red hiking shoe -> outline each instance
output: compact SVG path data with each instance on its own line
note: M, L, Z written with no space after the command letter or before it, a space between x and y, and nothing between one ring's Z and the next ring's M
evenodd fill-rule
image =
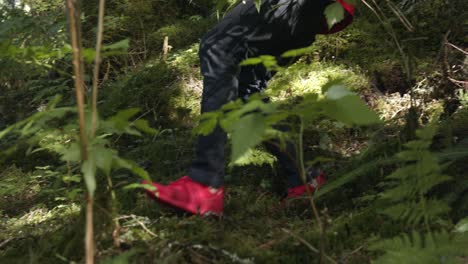
M217 189L196 182L187 176L183 176L177 180L166 185L164 185L152 182L144 181L141 183L151 185L156 188L153 190L146 189L147 194L154 199L169 205L194 214L205 215L209 215L213 214L218 216L222 216L223 206L224 187Z
M307 185L300 185L296 187L290 188L288 189L288 193L286 198L284 199L287 200L305 195L307 191L308 188L312 194L318 187L319 187L326 183L326 177L323 171L320 171L318 176L314 177L315 176L311 175L311 179Z

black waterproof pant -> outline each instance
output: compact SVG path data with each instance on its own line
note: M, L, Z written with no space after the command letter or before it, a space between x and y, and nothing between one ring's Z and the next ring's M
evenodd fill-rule
M235 99L247 97L251 94L262 91L266 86L271 74L262 66L239 67L239 63L247 58L267 54L277 56L288 50L308 46L315 40L315 36L323 27L324 18L323 12L329 0L264 0L259 13L255 7L253 0L248 0L238 5L232 10L211 30L202 39L199 52L203 82L203 90L201 106L202 113L217 110L226 103ZM219 126L209 136L199 136L196 143L196 157L189 171L189 177L196 181L216 188L223 185L225 162L224 149L227 137L225 132ZM267 148L276 156L288 175L288 186L293 187L301 184L295 158L296 154L292 144L287 144L287 149L283 151L271 144L267 144Z

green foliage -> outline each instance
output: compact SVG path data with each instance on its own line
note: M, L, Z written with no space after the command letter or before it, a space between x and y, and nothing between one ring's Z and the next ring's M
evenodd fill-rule
M417 139L409 142L405 144L405 149L395 156L404 164L390 175L387 178L391 187L381 194L381 199L390 202L390 206L382 212L396 219L406 220L409 225L416 226L423 221L429 230L429 222L448 212L450 207L443 201L428 197L428 193L435 187L451 179L452 178L441 173L441 168L435 155L430 152L429 148L437 129L436 121L417 131Z
M326 98L328 99L324 106L324 113L328 116L341 122L350 125L354 124L361 125L367 125L379 122L379 118L374 112L370 111L368 107L364 104L362 102L360 98L347 90L342 86L332 86L326 93Z
M259 149L249 149L248 151L239 158L233 162L230 163L230 166L237 166L256 165L254 166L268 165L272 168L276 160L276 158L269 153L261 150Z
M133 162L122 159L117 155L117 151L111 148L110 136L126 134L137 136L142 135L137 129L150 134L156 134L158 131L148 126L147 122L140 120L130 121L140 110L134 108L121 111L107 119L98 122L97 135L92 141L88 139L87 154L86 152L87 159L83 161L80 167L84 177L84 181L90 194L93 195L96 188L96 176L98 169L105 175L109 177L112 168L121 168L128 169L144 179L149 179L148 173ZM53 151L61 156L61 160L77 164L80 164L82 160L82 155L78 140L74 140L73 133L79 130L75 123L67 124L56 129L50 126L52 121L63 119L66 114L75 112L74 108L68 107L56 108L59 98L58 96L44 111L37 113L26 119L8 127L0 132L0 139L9 133L16 133L23 137L31 138L30 142L35 143L38 139L42 146L36 151L43 150ZM46 141L36 137L37 135L52 134L56 134L56 140ZM89 138L90 123L86 130ZM61 131L57 137L56 131Z
M96 222L107 207L101 196L107 195L105 175L111 175L117 199L113 201L120 226L112 235L99 224L99 262L222 263L318 262L317 255L300 242L281 231L285 227L312 245L317 246L320 236L310 219L310 210L302 208L279 208L280 198L270 192L271 165L276 161L272 156L254 147L261 141L280 137L280 145L286 138L297 140L296 126L302 121L306 127L303 135L306 160L323 162L330 182L316 193L326 229L327 251L334 259L344 263L365 263L371 261L386 263L446 263L466 261L466 212L468 203L466 170L468 118L466 94L459 92L460 105L440 126L447 130L442 143L439 134L406 146L401 155L393 156L400 146L398 116L375 132L373 143L367 143L370 131L353 125L377 120L355 94L350 94L344 87L360 94L372 106L377 97L388 99L370 87L390 92L408 88L394 45L367 9L361 9L352 26L339 34L319 36L313 46L286 52L282 58L304 57L287 69L280 66L273 57L254 58L245 63L260 63L280 71L270 83L267 92L274 103L268 105L255 98L246 103L232 103L219 112L204 115L196 133L209 134L218 124L231 132L231 141L248 143L238 147L230 166L263 165L232 169L226 176L226 184L231 186L225 201L225 216L222 221L193 217L179 217L138 192L122 189L149 188L141 184L130 184L139 178L167 182L185 173L193 153L190 129L198 112L202 86L198 65L198 40L214 20L205 17L216 3L232 5L237 1L177 0L107 1L104 40L106 52L102 68L99 107L101 111L96 139L88 144L89 160L82 164L74 108L66 107L72 104L70 50L65 44L67 38L62 1L25 0L32 10L4 9L0 12L0 165L0 263L29 263L82 262L82 240L79 203L83 201L85 182L96 186ZM411 53L418 71L414 75L427 92L421 106L429 113L430 91L442 88L431 79L446 80L435 61L445 57L440 45L443 35L450 29L448 41L462 48L464 0L399 1L395 3L415 27L415 31L407 32L385 3L376 1L389 17L405 50ZM95 45L97 0L83 2L83 42L86 48ZM414 177L432 175L429 171L442 176L431 182L421 181L412 186L427 192L413 190L391 193L394 188ZM405 221L396 221L376 212L376 208L399 216L403 206L411 206L413 212L401 215ZM429 233L414 223L420 215L428 215L430 228L448 230ZM165 34L173 48L165 62L158 59ZM408 220L414 228L413 234L378 241L369 241L370 236L392 237L408 230ZM396 166L409 169L380 182ZM336 14L326 14L329 22L339 22L339 12L335 2ZM450 72L456 80L465 72L454 65ZM276 124L291 124L291 132L277 131ZM448 64L465 59L461 53L448 58ZM89 62L94 56L94 50L87 48L83 52ZM65 99L59 102L49 99L57 93ZM375 198L385 193L392 197L374 202ZM452 181L440 183L445 174L452 175ZM284 181L285 175L279 172L275 181ZM389 103L389 109L402 112L394 104ZM155 137L134 137L147 132ZM121 248L114 248L115 237L121 244ZM423 193L425 204L417 197L418 193ZM88 181L81 176L82 169L86 172ZM129 246L133 251L121 254ZM128 51L128 56L114 57ZM369 253L369 247L378 251Z
M454 231L458 233L464 233L468 232L468 218L465 218L463 219L458 223L457 224Z
M310 124L322 116L327 116L333 118L342 123L350 125L354 124L363 125L378 123L379 119L377 115L366 107L356 94L348 91L343 86L336 85L332 85L320 99L318 94L307 94L301 102L293 106L285 107L289 102L281 102L265 103L257 96L251 97L245 105L239 100L235 102L227 104L219 111L207 113L201 116L202 121L200 127L195 130L198 134L208 134L215 128L217 123L227 132L231 134L232 147L231 160L233 164L247 152L263 140L279 137L284 140L283 133L275 129L275 125L289 117L298 117L305 120Z
M345 18L344 17L345 11L341 4L337 3L339 2L335 2L331 4L326 7L325 12L325 16L327 20L328 27L331 28L336 24Z
M385 250L385 254L377 259L376 258L376 263L388 264L395 263L419 263L423 264L430 263L464 263L463 259L468 255L468 236L465 234L452 234L443 231L441 232L426 234L421 234L417 232L413 232L411 236L404 234L403 236L378 242L369 247L373 250Z
M190 123L192 115L198 114L199 104L197 99L200 97L200 72L194 67L198 62L197 49L193 46L185 50L172 54L166 62L158 58L150 61L145 65L113 82L108 82L103 88L101 94L103 99L100 110L104 117L112 115L120 109L131 107L139 107L151 125L170 127L176 127L181 124Z
M0 196L3 197L2 201L7 199L10 196L12 196L23 193L28 187L28 182L25 180L29 178L29 176L24 174L20 169L13 165L13 166L7 168L3 170L0 174L1 183L0 184ZM30 185L31 186L35 185L35 183Z
M268 70L275 71L277 71L283 69L279 66L275 57L270 55L262 55L258 57L250 58L246 59L240 63L241 66L254 65L259 64L263 64Z

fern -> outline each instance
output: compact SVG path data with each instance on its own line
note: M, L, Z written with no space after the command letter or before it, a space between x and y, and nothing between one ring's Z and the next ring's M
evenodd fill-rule
M390 206L384 209L383 213L388 215L395 219L406 220L409 225L415 226L423 222L428 230L430 230L429 221L439 216L448 212L450 208L445 202L433 198L429 199L427 195L434 187L451 179L449 176L441 174L441 167L436 156L430 152L429 148L437 129L435 122L433 122L416 132L417 138L405 144L405 150L397 154L395 157L405 165L397 170L387 177L388 183L394 187L381 193L381 198L389 202Z
M413 231L411 235L405 234L399 237L380 241L372 245L369 249L379 251L384 250L385 254L378 258L375 263L384 264L396 264L409 263L413 264L450 263L464 263L464 259L468 256L468 236L465 234L452 235L444 231L436 233L427 234L423 234Z

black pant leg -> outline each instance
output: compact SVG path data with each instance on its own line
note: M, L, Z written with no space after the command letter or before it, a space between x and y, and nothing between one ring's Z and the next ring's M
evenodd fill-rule
M218 126L212 133L206 136L198 136L196 144L196 157L189 171L189 177L198 182L217 188L223 185L225 162L225 146L227 137L225 132ZM224 104L237 98L237 76L233 74L228 77L218 79L205 76L204 83L204 89L202 99L202 113L219 109Z
M237 34L229 34L217 28L216 28L205 35L200 45L200 65L203 78L203 89L201 105L201 113L219 110L222 106L230 101L237 99L238 95L238 78L239 68L238 64L245 58L246 48L242 41ZM218 126L212 133L206 136L199 136L196 141L196 156L189 170L189 177L198 182L217 188L223 185L225 162L225 146L227 137L225 132ZM239 32L242 32L242 25L234 23L239 27ZM236 31L236 27L231 27L231 30Z
M286 148L282 149L278 140L272 140L266 141L263 144L268 151L277 157L279 163L287 178L287 185L289 188L298 186L302 184L302 180L300 178L297 155L295 145L291 141L286 142ZM245 100L251 95L255 93L261 93L267 86L268 81L270 80L275 73L267 71L267 69L262 65L242 67L239 76L239 97ZM289 126L279 125L274 127L282 132L290 131Z

